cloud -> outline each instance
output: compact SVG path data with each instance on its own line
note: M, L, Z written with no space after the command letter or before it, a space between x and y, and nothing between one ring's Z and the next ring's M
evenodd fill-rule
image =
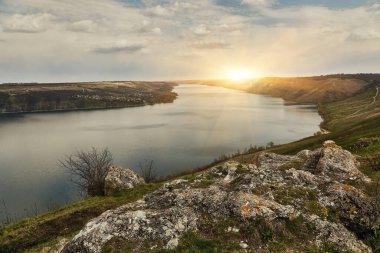
M82 20L70 24L66 27L69 31L80 32L92 33L98 30L98 24L91 20Z
M204 41L196 42L192 44L191 43L191 47L199 49L224 49L232 47L230 46L232 45L222 40L218 40L220 41Z
M42 32L47 30L51 23L54 17L53 15L46 13L40 13L38 14L31 14L27 15L15 14L11 16L6 20L2 26L4 32L8 32L29 33L37 33Z
M136 25L136 27L134 27L133 32L134 32L141 35L162 35L162 31L160 27L153 27L151 23L145 20L145 21L142 22L142 25Z
M380 40L380 32L372 30L373 31L366 31L365 30L358 32L350 33L346 40L349 41L355 41L372 40Z
M209 78L218 77L218 73L213 74L226 66L232 68L239 66L255 69L260 69L260 73L266 75L294 75L317 74L327 72L347 72L351 70L355 72L378 71L380 50L378 37L380 33L380 3L351 4L355 0L339 0L341 8L332 7L332 1L324 1L324 6L316 1L244 0L92 0L90 5L87 0L0 0L0 28L1 47L5 50L0 50L0 70L1 82L27 80L45 81L53 79L57 81L73 80L132 79L154 79Z
M210 29L209 31L208 28L203 24L202 24L198 26L193 30L194 34L199 35L206 35L211 33Z
M126 41L122 40L123 41L118 41L101 45L92 49L91 51L98 53L104 54L117 53L121 52L134 53L141 51L146 48L145 44L143 43L130 43Z
M272 6L277 3L277 0L242 0L241 3L241 4L250 5L256 7L268 7Z
M369 9L369 11L378 12L380 12L380 3L376 3L372 5Z
M152 7L145 10L145 12L147 15L154 16L168 16L172 13L169 10L160 5L159 5Z
M161 29L158 27L156 27L152 29L152 33L156 34L157 35L161 35L162 33Z

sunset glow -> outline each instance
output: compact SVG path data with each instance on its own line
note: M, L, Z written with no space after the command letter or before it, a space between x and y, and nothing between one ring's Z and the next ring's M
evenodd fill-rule
M0 46L5 49L0 51L0 82L63 82L118 80L165 80L218 79L241 80L266 76L302 76L334 73L379 72L380 56L379 38L380 8L377 0L362 1L352 0L323 1L231 0L205 1L197 0L193 1L93 0L60 1L56 0L2 0L0 4Z
M252 76L248 71L242 70L234 70L229 73L229 78L233 80L238 81L244 80L252 78Z

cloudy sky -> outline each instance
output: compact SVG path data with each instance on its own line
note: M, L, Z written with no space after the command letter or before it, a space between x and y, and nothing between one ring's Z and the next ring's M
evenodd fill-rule
M228 72L234 69L244 68L259 76L296 76L335 73L380 72L380 0L193 0L189 1L171 0L0 0L0 82L40 82L118 80L156 80L214 78L224 78Z

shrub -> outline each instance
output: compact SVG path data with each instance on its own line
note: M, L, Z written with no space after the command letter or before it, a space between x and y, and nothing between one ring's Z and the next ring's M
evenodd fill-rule
M155 174L155 170L153 166L154 162L152 159L151 161L147 161L143 163L140 163L139 167L140 167L141 174L144 179L146 183L151 183L157 181L157 175Z
M104 190L105 178L113 161L112 155L107 148L100 151L93 147L90 151L78 151L71 155L67 156L65 160L59 161L62 167L66 169L71 174L72 178L71 178L74 183L79 186L80 190L90 196L104 196Z

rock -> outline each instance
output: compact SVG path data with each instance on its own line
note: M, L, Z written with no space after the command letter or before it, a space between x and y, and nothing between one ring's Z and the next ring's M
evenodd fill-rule
M226 231L226 232L230 232L237 233L241 230L240 229L235 227L228 227Z
M61 251L65 253L87 252L100 253L106 243L115 238L131 242L153 242L147 249L159 247L170 249L177 247L181 236L190 231L197 231L210 222L233 220L245 224L260 220L268 222L283 221L292 221L301 217L309 226L315 228L312 233L315 238L311 243L322 250L326 243L334 245L343 251L354 252L371 252L370 248L357 238L355 234L370 233L380 228L380 215L371 198L354 186L359 183L366 183L371 181L357 169L357 162L352 155L331 141L326 141L322 148L312 151L302 151L293 157L263 152L258 156L258 164L247 165L232 161L211 168L202 172L192 179L177 179L165 184L159 189L140 200L106 212L89 222ZM119 182L119 178L131 178L130 171L120 176L118 170L113 170L112 182ZM241 230L232 225L223 229L227 233L234 233L232 237L239 236ZM136 177L121 185L133 186L142 182L137 175L132 172ZM244 251L249 248L255 251L255 245L241 240L239 244ZM326 219L335 210L333 222Z
M336 145L333 141L327 141L323 144L324 148L321 149L321 156L318 163L316 167L316 171L329 175L331 177L340 181L352 180L363 179L364 175L358 170L356 166L358 163L353 155L348 151L344 150L340 147Z
M45 247L42 249L41 249L40 253L58 253L62 251L64 247L69 241L68 239L64 238L60 240L59 240L57 244L52 247Z
M177 247L179 243L179 239L178 238L174 238L172 239L167 243L166 248L169 249L173 249Z
M302 159L309 157L310 153L310 150L303 150L299 152L295 155L298 157Z
M342 252L368 253L373 251L361 241L357 239L355 235L346 229L342 224L332 223L328 221L320 219L317 215L313 215L305 218L310 222L315 225L317 233L316 240L317 245L322 248L326 244L334 245Z
M105 179L105 191L106 195L112 195L112 194L121 190L134 188L136 186L145 183L144 179L136 173L130 169L111 166L113 167L110 167L109 171Z
M250 246L243 241L241 241L239 245L241 248L246 249Z
M355 231L356 233L361 234L375 230L380 229L380 215L379 210L375 210L376 203L368 197L361 191L354 187L350 185L346 184L334 183L327 188L326 193L328 201L337 213L345 226Z
M147 240L153 241L156 240L162 240L166 248L172 248L178 245L178 237L188 230L196 228L198 219L195 213L190 208L181 208L175 207L162 210L141 210L133 211L129 210L133 205L127 205L111 211L107 211L97 218L91 221L82 229L80 233L76 235L70 243L66 245L62 252L70 252L74 253L89 252L93 252L98 253L102 252L102 247L109 241L114 238L124 238L129 241L136 242Z

